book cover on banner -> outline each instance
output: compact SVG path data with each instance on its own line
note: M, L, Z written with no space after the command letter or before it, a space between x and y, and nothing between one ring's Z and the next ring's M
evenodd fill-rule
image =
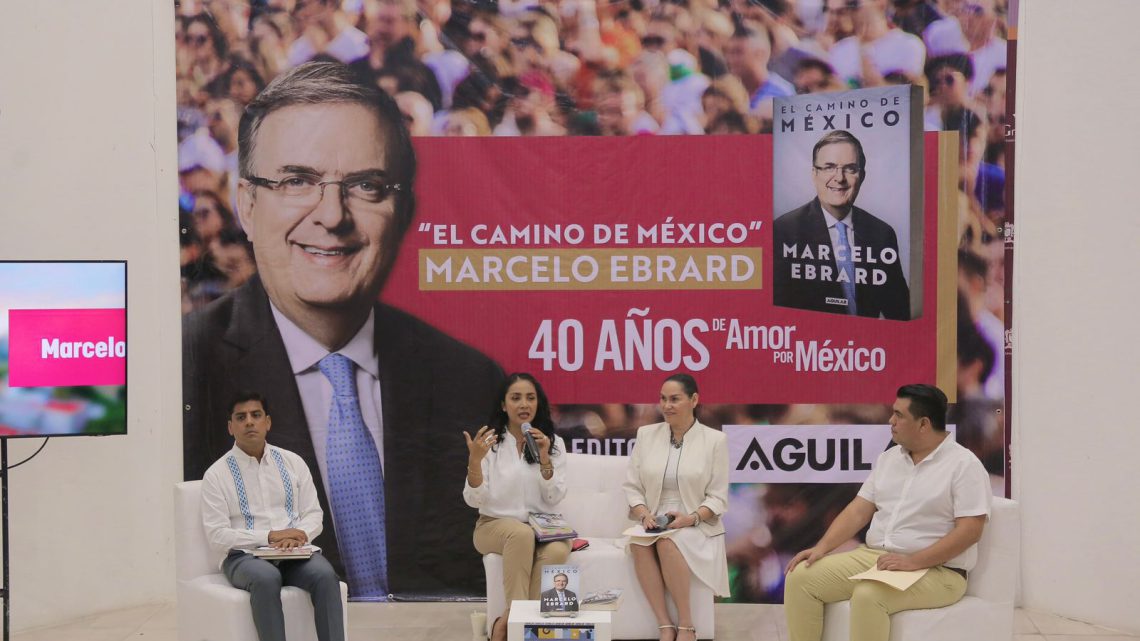
M922 95L920 87L901 85L826 94L802 95L775 99L773 133L773 304L782 307L844 315L907 321L922 315L923 182Z
M536 533L536 541L545 542L568 539L573 539L578 536L576 531L569 525L561 514L553 513L530 513L528 521Z
M549 565L543 567L540 586L540 615L545 616L576 616L579 610L579 600L578 596L580 571L577 565Z

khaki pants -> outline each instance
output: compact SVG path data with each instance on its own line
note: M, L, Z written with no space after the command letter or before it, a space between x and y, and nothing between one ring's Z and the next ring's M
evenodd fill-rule
M571 550L570 541L566 540L537 544L534 531L529 524L510 518L495 518L481 515L476 524L473 537L475 548L480 554L497 553L503 555L503 585L508 610L513 600L538 600L540 591L541 567L566 563Z
M826 556L807 568L802 562L786 578L784 602L790 641L818 641L822 638L824 604L850 599L850 641L887 641L890 633L890 614L904 610L939 608L956 603L965 594L966 580L961 575L942 566L933 567L918 581L904 592L878 582L866 580L853 581L847 578L873 567L878 557L887 552L862 546L853 551Z

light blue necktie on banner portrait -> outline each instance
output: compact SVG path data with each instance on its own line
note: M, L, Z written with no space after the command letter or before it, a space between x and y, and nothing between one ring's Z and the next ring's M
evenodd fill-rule
M852 315L857 315L856 300L855 272L851 255L851 248L848 241L846 224L842 222L837 222L836 227L838 238L839 255L837 257L837 267L846 274L847 280L841 283L847 302L847 314Z
M326 454L329 496L340 552L344 562L351 594L356 597L385 599L388 595L385 502L383 469L375 443L362 418L353 362L343 355L333 353L320 360L319 368L332 384L334 395L330 404Z

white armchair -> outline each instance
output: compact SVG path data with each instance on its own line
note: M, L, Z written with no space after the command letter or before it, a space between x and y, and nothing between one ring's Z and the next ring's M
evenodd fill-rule
M978 558L975 568L969 573L966 594L958 603L944 608L906 611L892 615L890 641L898 641L920 639L924 641L1009 641L1013 635L1013 619L1017 577L1019 573L1020 515L1017 502L1002 498L994 498L991 515L978 546ZM825 606L823 641L846 641L849 637L850 608L848 600Z
M233 587L212 561L202 523L200 503L201 481L192 481L175 484L175 542L179 641L251 641L257 638L252 617L248 592ZM312 604L308 593L296 587L284 587L281 595L288 641L317 641ZM347 639L347 585L341 581L341 598Z
M625 592L620 608L612 614L612 639L649 639L658 637L657 624L647 601L641 591L633 568L632 559L622 546L622 531L634 524L627 519L628 509L622 485L626 477L628 457L579 454L567 454L567 495L558 508L579 535L590 542L589 548L571 554L568 563L581 567L579 594L607 588L622 588ZM691 607L698 638L711 640L714 632L713 591L697 579L693 579L690 588ZM496 553L483 556L487 583L487 608L488 628L505 609L505 598L502 587L502 557Z

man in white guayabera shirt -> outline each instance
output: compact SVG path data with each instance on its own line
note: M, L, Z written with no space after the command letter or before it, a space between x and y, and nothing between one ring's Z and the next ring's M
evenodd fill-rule
M286 641L280 593L282 586L296 586L310 592L314 607L316 628L319 641L344 641L344 625L339 578L330 564L318 550L310 558L272 561L256 557L248 552L264 545L288 551L308 544L321 533L323 516L311 474L303 460L292 452L267 444L266 437L272 423L266 401L257 393L243 392L232 401L228 429L234 440L234 447L206 470L202 485L202 511L203 525L212 551L221 558L220 566L231 585L250 592L252 615L260 641Z
M901 610L941 608L959 601L966 591L967 575L977 560L977 544L991 509L992 497L988 475L975 454L958 444L945 429L947 398L941 390L929 385L905 385L898 390L890 423L893 441L898 445L883 452L854 500L846 507L815 546L799 553L788 564L784 600L790 641L820 641L825 603L851 600L851 641L887 641L890 631L890 615ZM871 568L903 571L928 570L916 583L901 591L877 581L852 580L848 578ZM854 535L870 521L865 545L847 553L827 554Z

